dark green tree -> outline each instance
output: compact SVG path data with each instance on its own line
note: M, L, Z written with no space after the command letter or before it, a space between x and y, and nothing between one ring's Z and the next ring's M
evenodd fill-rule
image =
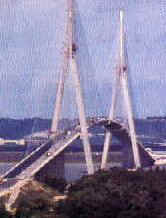
M71 218L75 217L80 218L126 218L158 218L162 218L165 210L166 202L166 175L165 171L149 171L145 172L140 170L133 172L122 169L115 168L109 172L99 171L92 176L87 176L82 178L69 188L68 198L57 205L57 217L62 218Z

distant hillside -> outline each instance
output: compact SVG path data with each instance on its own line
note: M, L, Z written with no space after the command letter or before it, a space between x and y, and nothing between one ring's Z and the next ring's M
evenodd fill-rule
M166 119L138 119L135 121L136 127L137 136L138 135L143 135L159 138L166 138Z
M1 118L0 121L0 137L4 138L5 139L18 139L23 138L23 137L33 133L45 130L50 129L51 125L51 120L49 119L34 118L30 119L18 119L20 120L15 119L5 118ZM60 122L59 128L64 129L68 128L72 125L74 121L71 122L70 120L66 119L62 119Z
M49 119L34 118L24 119L19 119L1 118L0 121L0 137L4 138L5 139L19 139L36 132L43 131L51 128L51 120ZM136 121L135 119L136 129L137 135L144 135L157 138L162 138L166 139L166 120L162 119L137 119ZM66 129L70 128L75 125L78 121L77 119L73 120L66 119L62 119L60 122L59 127L61 129Z

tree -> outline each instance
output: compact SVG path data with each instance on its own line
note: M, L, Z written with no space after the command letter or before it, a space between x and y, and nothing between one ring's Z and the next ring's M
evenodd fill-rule
M166 175L165 171L158 171L154 172L152 171L146 172L139 170L135 172L131 172L121 169L115 168L108 172L99 171L92 176L87 176L83 177L74 184L69 190L68 196L66 200L59 202L56 209L57 213L57 217L62 218L71 218L75 217L80 218L123 218L127 217L134 218L154 218L163 217L165 209L166 203Z

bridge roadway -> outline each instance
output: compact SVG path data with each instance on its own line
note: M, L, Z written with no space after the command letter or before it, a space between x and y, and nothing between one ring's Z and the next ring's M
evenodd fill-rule
M32 177L43 167L51 160L61 153L62 151L76 139L80 136L80 132L75 130L69 135L64 136L64 135L59 136L55 139L50 139L45 143L39 147L34 151L27 156L22 160L3 175L1 176L2 182L0 185L0 196L1 196L9 192L13 192L11 191L14 190L15 186L20 187L27 183L31 177Z

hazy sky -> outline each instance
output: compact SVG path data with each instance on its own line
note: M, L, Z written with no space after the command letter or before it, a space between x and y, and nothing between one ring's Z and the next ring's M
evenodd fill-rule
M111 91L114 75L114 70L116 63L118 50L119 10L124 8L125 14L125 29L127 41L126 44L128 54L129 76L135 116L142 117L153 115L166 115L166 102L165 98L166 84L166 0L94 0L75 0L75 17L76 39L78 46L78 62L82 80L82 84L86 101L87 112L90 114L103 113L107 114L111 101ZM18 118L38 116L43 117L51 117L52 115L56 92L57 79L62 67L63 55L63 49L65 37L66 11L66 4L67 0L49 0L45 1L39 0L0 0L0 106L1 104L0 117L13 117ZM65 96L65 100L63 113L70 114L75 114L74 106L71 102L73 97L72 90L72 79L69 78Z

